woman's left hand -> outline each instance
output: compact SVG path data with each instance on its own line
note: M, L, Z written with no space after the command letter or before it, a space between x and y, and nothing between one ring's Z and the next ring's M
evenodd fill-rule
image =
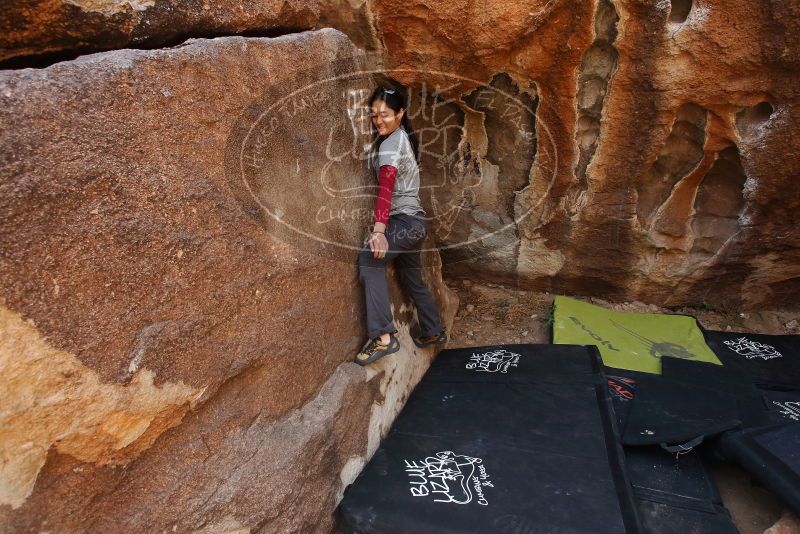
M386 237L383 233L378 232L374 232L371 236L369 242L370 247L373 252L373 257L376 259L383 259L385 256L389 248L388 241Z

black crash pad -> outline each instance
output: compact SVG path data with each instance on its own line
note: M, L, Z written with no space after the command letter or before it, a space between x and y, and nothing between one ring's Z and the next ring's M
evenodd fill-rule
M770 417L762 394L756 387L751 377L743 370L734 366L722 366L701 362L669 357L663 357L662 362L662 376L665 378L730 395L736 398L739 417L743 427L759 427L770 423Z
M785 391L761 390L760 393L764 402L769 415L770 423L786 423L794 421L800 421L800 390L796 391Z
M706 342L725 366L732 366L748 373L757 386L769 389L800 389L800 335L774 335L752 334L712 331L704 330Z
M700 534L735 534L737 530L728 512L722 504L720 495L698 450L680 454L671 454L658 446L624 446L626 469L632 486L643 533L651 534L689 532ZM624 431L628 413L633 404L639 379L644 375L646 383L648 375L624 370L606 368L608 387L620 430Z
M571 345L551 345L509 344L460 349L450 349L441 352L433 362L422 382L469 382L509 384L514 383L570 383L593 384L598 380L601 367L597 362L595 348Z
M672 506L648 500L637 500L637 507L642 527L642 532L649 534L672 534L681 533L704 534L738 534L738 530L732 520L728 511L720 505L713 505L714 511L710 512Z
M731 394L701 387L690 382L672 380L656 375L637 379L635 395L627 417L621 442L626 445L679 445L703 439L740 426L739 405L737 398Z
M637 499L649 500L672 506L713 513L716 506L722 504L721 497L706 467L699 451L678 455L669 453L657 446L645 446L641 447L629 446L624 449L628 474Z
M639 532L631 488L625 474L623 455L612 419L613 415L598 354L592 346L506 345L442 351L412 394L386 438L354 483L347 488L339 508L339 527L344 534L557 532L562 533L606 532Z
M643 532L648 534L675 533L716 534L736 534L737 530L729 513L722 504L720 495L698 451L693 451L687 454L671 455L659 447L625 447L626 463L633 488Z
M721 436L715 448L724 458L736 462L756 479L783 499L796 514L800 514L800 423L791 422L771 425L756 429L749 429L741 431L727 432Z
M628 415L634 399L637 382L642 377L648 378L653 374L614 368L605 367L605 371L609 394L611 399L620 437L624 432Z

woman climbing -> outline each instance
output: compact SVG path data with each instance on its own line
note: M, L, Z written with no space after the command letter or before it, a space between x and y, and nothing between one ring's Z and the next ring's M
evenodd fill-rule
M370 169L377 177L379 186L372 231L358 257L359 278L365 288L368 341L354 359L357 364L366 365L399 350L399 342L395 335L397 331L392 318L385 267L390 260L395 259L395 266L403 289L413 300L417 310L421 334L413 340L418 347L447 343L447 334L433 300L423 282L420 247L427 234L424 211L419 200L419 187L418 148L406 115L405 103L398 90L390 87L377 87L367 101L371 111L372 124L377 134L369 158Z

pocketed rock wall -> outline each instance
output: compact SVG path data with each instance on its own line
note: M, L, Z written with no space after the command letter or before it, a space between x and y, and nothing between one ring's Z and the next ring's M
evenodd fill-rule
M160 50L122 50L92 54L44 68L0 71L0 117L3 152L0 185L0 532L330 532L333 511L344 487L356 476L434 353L415 348L408 334L413 312L393 281L392 300L403 350L366 369L351 362L365 338L363 298L354 251L327 255L307 243L281 238L270 219L251 207L262 191L249 198L226 163L226 154L267 88L306 71L335 78L318 92L313 108L286 119L294 135L261 147L272 165L248 184L304 199L298 208L313 220L320 195L318 155L348 116L348 93L373 86L371 80L336 80L336 69L356 69L365 57L342 32L327 29L271 39L236 37L191 40L180 47ZM458 301L442 282L439 255L427 251L425 275L448 324ZM367 225L362 221L348 220L321 229L321 238L358 243ZM339 186L355 186L370 183L362 161L340 159Z
M465 128L444 150L428 157L430 162L455 159L464 176L454 184L431 191L430 205L452 217L437 234L443 245L488 235L478 243L446 252L446 273L550 291L675 306L707 303L748 308L797 307L800 290L800 192L797 184L800 162L800 3L763 0L632 0L489 2L456 1L434 7L425 1L376 1L376 16L391 65L415 69L397 73L401 82L422 90L418 101L439 105L438 121ZM423 129L438 122L420 114ZM430 96L431 86L442 86L438 100ZM469 80L452 78L440 72L456 73Z

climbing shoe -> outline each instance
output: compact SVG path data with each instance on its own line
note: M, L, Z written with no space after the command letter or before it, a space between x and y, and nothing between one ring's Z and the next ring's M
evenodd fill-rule
M441 333L428 336L414 337L413 340L417 347L424 347L430 345L439 345L447 343L448 339L446 328L443 328Z
M355 358L355 362L362 366L370 364L385 356L398 351L400 347L399 342L394 334L390 334L390 339L388 345L382 344L379 337L369 340Z

